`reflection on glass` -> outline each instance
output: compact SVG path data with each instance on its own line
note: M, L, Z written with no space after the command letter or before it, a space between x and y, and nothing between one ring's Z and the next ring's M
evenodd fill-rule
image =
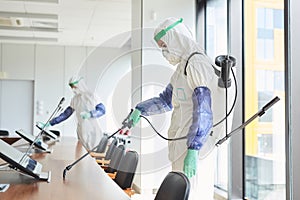
M228 54L227 47L227 0L213 0L211 1L207 1L206 26L206 51L209 57L213 59L219 55L224 55ZM220 189L227 191L228 189L228 147L225 145L221 145L223 146L218 147L217 152L217 161L216 159L217 167L215 173L215 186Z
M285 199L285 145L284 92L284 64L283 43L284 39L283 20L283 0L245 0L245 22L244 20L245 29L245 111L247 119L254 113L277 95L281 99L280 103L273 107L262 117L256 120L246 128L245 137L245 194L248 199L254 200Z

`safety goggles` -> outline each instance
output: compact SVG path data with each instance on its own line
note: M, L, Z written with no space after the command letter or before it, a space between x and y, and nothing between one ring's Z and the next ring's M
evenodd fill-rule
M79 80L69 83L69 86L72 88L76 87L76 86L82 78L82 76Z
M78 84L79 81L74 81L76 82L69 83L69 85L71 88L75 88L76 86L74 85Z
M154 39L156 42L160 40L165 34L166 36L167 31L168 31L173 28L180 23L182 23L183 19L181 17L180 19L172 24L166 28L162 30L158 33L155 35Z

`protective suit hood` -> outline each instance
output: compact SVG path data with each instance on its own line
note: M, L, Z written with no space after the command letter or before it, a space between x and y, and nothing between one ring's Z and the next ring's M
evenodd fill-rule
M69 80L69 85L72 89L72 91L76 94L84 93L89 91L89 90L84 82L82 77L78 76L72 76Z
M162 40L167 46L167 50L172 54L179 58L181 62L186 62L186 61L190 55L194 52L199 52L201 53L205 51L198 46L200 45L196 43L191 32L189 28L182 23L178 23L177 25L167 31L165 35L159 40ZM154 37L162 30L175 23L179 20L175 18L168 18L160 24L159 25L155 30L154 33Z

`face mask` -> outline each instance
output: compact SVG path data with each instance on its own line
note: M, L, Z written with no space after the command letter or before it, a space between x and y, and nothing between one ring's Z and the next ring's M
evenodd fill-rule
M162 53L165 58L170 64L175 66L176 65L181 61L180 57L177 56L171 53L166 49L164 49L163 48Z
M79 92L78 88L72 88L73 93L75 94L79 94Z

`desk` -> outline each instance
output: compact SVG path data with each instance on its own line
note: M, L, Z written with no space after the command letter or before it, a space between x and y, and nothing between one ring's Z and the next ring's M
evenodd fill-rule
M0 194L0 199L5 200L82 200L86 199L91 200L95 199L100 200L130 200L129 196L101 169L92 157L88 156L75 165L71 170L67 172L66 180L63 180L62 175L66 166L72 163L81 156L87 152L82 145L78 142L76 138L67 137L63 137L60 142L56 142L53 146L50 146L53 150L52 154L44 153L35 154L31 157L43 165L43 172L51 171L51 179L50 183L38 181L36 179L19 174L13 171L9 172L0 172L0 183L9 183L10 185L9 189L5 192Z
M4 141L9 144L12 144L16 142L22 138L19 136L0 136L0 139Z

